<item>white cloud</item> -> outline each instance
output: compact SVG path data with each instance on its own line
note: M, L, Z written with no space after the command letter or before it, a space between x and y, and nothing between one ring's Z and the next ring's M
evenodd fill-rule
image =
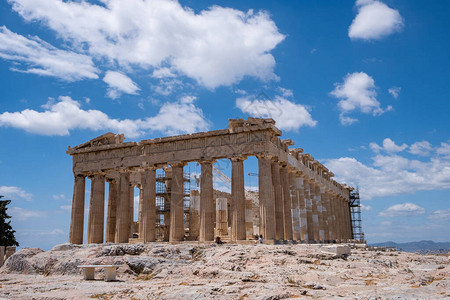
M139 122L139 127L144 130L159 131L168 134L193 133L199 131L205 131L209 129L209 123L205 118L201 109L197 107L191 102L181 102L186 100L186 98L182 98L180 102L165 103L160 109L158 114L154 117L147 118L141 122Z
M446 159L450 159L450 144L442 142L440 147L436 149L436 153L446 158Z
M276 96L275 100L267 99L251 99L251 97L242 97L236 99L236 107L239 108L242 112L254 117L260 117L271 118L275 120L277 128L284 130L297 130L303 126L316 127L317 121L313 120L306 106L288 100L280 96Z
M394 141L389 138L385 138L383 141L383 146L381 147L377 144L373 142L369 144L370 148L375 151L378 152L381 150L388 152L400 152L406 149L409 146L407 144L397 145L396 145Z
M450 156L441 156L436 150L427 161L421 161L407 158L398 154L388 153L385 155L378 154L372 158L372 163L366 165L354 158L348 157L342 157L338 159L331 159L326 161L326 166L336 175L336 179L340 182L344 182L350 185L359 187L361 197L365 199L405 194L410 194L418 191L433 190L450 189Z
M56 48L37 37L26 38L9 30L4 26L0 26L0 58L16 62L19 68L15 67L11 70L27 73L31 73L46 76L50 76L58 78L62 80L71 81L75 81L83 79L97 79L99 70L94 65L92 59L88 56L69 51L61 50Z
M100 130L109 130L122 133L131 138L141 135L146 131L159 131L170 134L183 133L190 133L202 130L207 130L209 126L208 122L204 118L202 110L191 103L184 103L178 102L166 103L160 108L159 112L156 116L143 119L132 120L128 119L121 120L117 119L113 119L104 113L98 110L85 110L81 109L81 104L67 96L60 96L58 102L54 103L51 101L44 106L47 110L40 112L34 110L28 109L18 112L0 114L0 126L12 127L24 130L31 133L46 135L69 135L71 130L79 129Z
M412 144L409 148L409 151L410 153L422 156L429 156L433 148L429 142L427 141L419 141L421 142L416 142Z
M10 198L12 198L8 200L16 200L16 196L17 197L21 198L27 201L31 201L32 195L31 193L28 193L22 189L18 187L12 186L0 186L0 195L6 197L2 199Z
M26 220L32 218L41 218L46 216L46 212L42 211L37 211L24 209L19 207L11 207L8 211L13 219L22 220Z
M362 211L371 211L372 209L372 207L368 205L360 204L361 210Z
M437 220L444 220L449 221L450 219L450 209L445 209L447 210L437 210L430 214L428 218L430 219Z
M397 99L401 91L401 87L397 87L395 86L388 89L389 94L390 94L396 99Z
M209 88L214 88L221 85L230 85L239 81L245 76L251 76L264 80L277 79L273 71L275 64L275 59L270 53L284 38L268 14L262 11L258 12L251 10L244 12L235 9L213 6L197 13L192 9L182 6L178 1L156 0L152 1L144 0L115 0L101 1L102 5L91 4L84 1L73 1L51 0L44 1L24 0L10 0L15 11L28 21L38 21L50 28L75 49L84 49L94 57L105 58L109 61L115 62L124 67L159 68L163 64L175 72L192 78L200 84Z
M376 98L377 94L375 90L375 83L372 77L363 72L356 72L351 74L347 74L344 78L344 83L335 83L335 89L330 94L341 100L338 103L338 107L340 111L340 120L343 125L349 125L357 121L357 119L351 118L345 115L353 111L358 110L366 114L371 114L374 116L380 115L384 112ZM385 110L391 110L390 106Z
M379 213L379 216L387 217L408 216L413 216L422 214L426 213L424 208L412 203L404 203L402 204L398 204L394 205Z
M104 82L108 84L108 89L107 96L113 99L120 97L122 93L131 94L136 95L140 89L129 77L124 74L120 72L114 71L107 71L103 79Z
M397 9L396 10L389 7L384 3L377 1L360 0L356 2L356 6L358 6L358 13L349 28L348 36L352 39L374 40L378 40L393 33L401 31L404 25L404 21Z

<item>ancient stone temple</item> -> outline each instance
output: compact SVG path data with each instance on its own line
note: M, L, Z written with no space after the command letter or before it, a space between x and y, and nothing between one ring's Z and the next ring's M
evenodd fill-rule
M349 205L351 187L340 184L332 179L333 173L300 148L288 148L295 144L289 139L280 139L281 131L275 127L275 122L271 119L248 118L248 120L230 119L227 129L124 143L124 135L108 133L75 147L69 147L67 152L73 159L74 186L70 232L70 243L83 244L86 178L91 179L91 188L86 243L126 243L136 238L143 242L155 241L160 220L157 214L161 209L157 201L157 181L165 182L164 196L166 240L173 242L186 240L213 241L216 235L227 234L232 242L254 238L254 234L262 234L266 242L275 243L287 241L300 242L318 242L345 241L352 238L352 230ZM244 162L250 155L258 158L258 218L254 218L251 201L246 200L244 185ZM213 186L213 163L219 159L229 159L231 163L231 198L215 197ZM184 184L187 180L182 169L188 162L197 162L201 165L200 190L185 193ZM140 189L138 222L133 222L134 186ZM156 176L157 169L164 169L165 175L162 179ZM105 202L105 189L108 185L108 198ZM186 197L190 202L186 208Z

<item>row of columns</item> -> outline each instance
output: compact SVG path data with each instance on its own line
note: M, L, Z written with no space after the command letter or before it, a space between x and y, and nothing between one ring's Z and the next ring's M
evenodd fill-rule
M288 167L286 163L280 162L269 156L260 155L258 159L259 177L260 232L266 241L275 241L292 240L310 242L328 242L334 240L339 241L352 238L349 205L343 198L328 191L304 175L299 171ZM105 173L95 173L91 175L91 189L87 233L87 243L103 243L103 235L107 242L127 243L132 233L134 193L130 181L130 170L120 170L118 180L108 179L109 186L106 229L104 234ZM233 157L231 177L231 241L245 240L252 225L246 218L246 211L250 211L246 205L244 179L244 157ZM144 242L151 242L155 240L156 198L156 167L148 167L140 171L141 179L139 234ZM214 241L215 209L213 195L213 160L201 161L201 173L198 241ZM184 240L184 187L183 168L187 163L172 164L172 184L170 193L170 211L169 242ZM70 236L70 243L79 244L83 243L85 175L75 175Z

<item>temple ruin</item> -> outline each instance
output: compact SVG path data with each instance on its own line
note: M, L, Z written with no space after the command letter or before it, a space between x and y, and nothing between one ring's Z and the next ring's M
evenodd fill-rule
M250 118L246 119L230 119L228 129L152 139L135 142L124 142L124 134L107 133L78 146L68 148L67 152L73 159L74 186L69 241L75 244L83 244L86 178L91 179L91 188L86 243L126 243L134 241L149 242L160 240L175 242L187 240L204 242L213 241L216 236L226 237L231 241L241 241L255 239L255 235L262 234L266 243L301 242L343 242L353 238L350 208L350 194L353 189L332 179L333 173L300 148L288 148L295 144L289 139L280 139L282 134L272 119ZM220 159L229 159L231 163L231 196L216 194L213 188L213 163ZM244 180L244 162L250 155L258 158L258 180L259 190L254 200L245 193ZM201 174L199 178L199 190L185 191L185 182L189 180L182 170L190 161L201 164ZM138 221L134 222L134 186L140 189ZM105 199L106 181L109 189L107 203ZM157 170L164 170L162 177L157 175ZM158 184L164 187L159 191Z

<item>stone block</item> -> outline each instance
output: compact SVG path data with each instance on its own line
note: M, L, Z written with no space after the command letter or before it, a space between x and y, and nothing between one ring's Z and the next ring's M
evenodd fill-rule
M349 246L337 245L333 245L331 246L324 246L321 248L321 252L331 254L337 255L339 256L344 255L348 255L351 253L350 248Z

